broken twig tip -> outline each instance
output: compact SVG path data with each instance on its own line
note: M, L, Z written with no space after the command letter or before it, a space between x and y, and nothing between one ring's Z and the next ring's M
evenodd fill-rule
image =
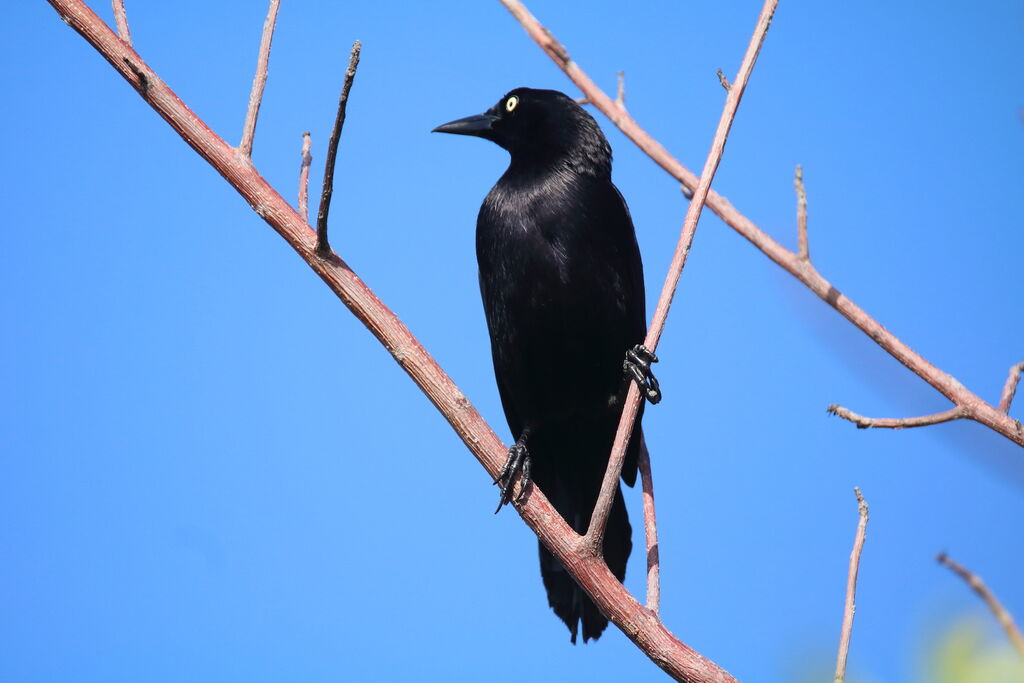
M718 69L716 72L721 85L727 92L731 90L732 86L728 81L721 69Z

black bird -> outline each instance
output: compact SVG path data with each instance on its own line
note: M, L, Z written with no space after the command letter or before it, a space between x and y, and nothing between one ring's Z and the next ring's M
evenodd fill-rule
M559 91L517 88L484 113L441 125L434 131L482 137L508 150L511 164L486 197L478 214L476 239L480 287L490 335L495 374L506 418L516 441L498 483L502 488L499 508L509 501L516 473L520 472L524 490L532 478L575 532L585 534L601 486L629 379L635 379L653 403L661 397L648 365L656 359L641 346L646 330L645 296L641 259L627 205L611 180L611 149L595 120L572 99ZM541 543L539 562L550 605L568 627L574 644L582 621L584 642L600 636L609 621ZM621 490L617 489L604 540L604 560L622 582L631 548L631 530ZM635 483L641 438L640 409L621 476L630 487Z

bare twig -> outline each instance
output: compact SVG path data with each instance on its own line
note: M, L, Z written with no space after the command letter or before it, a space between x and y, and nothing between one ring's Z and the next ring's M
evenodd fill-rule
M933 425L956 420L966 417L962 408L957 407L938 413L922 416L907 418L871 418L860 415L836 404L827 406L827 412L854 423L859 429L878 428L899 429L920 427Z
M752 37L749 43L733 87L729 91L701 176L687 210L679 240L654 314L643 345L652 352L656 350L684 266L691 247L697 224L723 153L726 140L740 102L779 0L765 0ZM603 535L638 409L642 399L637 384L631 381L598 500L583 542L590 552L599 553L603 542Z
M807 197L803 179L802 165L797 165L795 171L794 185L797 196L797 204L798 258L804 261L809 261L809 247L807 231Z
M112 6L119 37L130 46L133 46L125 9L124 0L112 0Z
M721 85L727 91L731 90L731 85L720 68L716 72Z
M143 79L148 84L144 100L203 158L208 161L271 227L280 234L299 255L382 344L441 413L492 478L498 474L506 458L507 449L457 386L395 315L340 258L322 259L315 254L316 236L291 206L273 189L251 164L239 164L237 151L209 129L153 71L81 0L48 0L64 21L84 38L133 86ZM598 557L584 556L579 547L579 537L565 522L539 489L533 488L529 497L515 506L526 523L600 608L651 660L677 680L692 683L736 683L728 673L678 640L653 613L638 603Z
M938 413L910 418L873 418L865 417L836 404L827 406L827 412L854 423L859 429L878 428L900 429L929 426L971 417L967 410L961 405ZM1011 404L1024 367L1024 361L1011 367L997 409L1004 414L1008 413ZM807 245L805 227L802 235L801 250ZM1019 421L1015 421L1017 434L1023 431ZM800 194L801 185L797 190Z
M660 609L660 552L658 542L657 525L652 474L649 453L645 442L641 433L641 443L638 461L638 466L641 478L646 546L647 570L647 586L646 607L657 615Z
M303 139L301 153L301 160L299 184L298 197L298 207L301 218L308 223L308 185L309 173L312 160L311 151L311 141L310 132L307 131L302 133Z
M1024 371L1024 361L1016 364L1010 368L1009 374L1004 386L998 406L998 410L1008 414L1010 407L1015 395L1018 384Z
M247 158L251 157L258 115L267 78L268 66L272 40L279 8L280 0L271 0L264 24L259 50L257 67L253 82L243 129L242 139L239 145L239 152Z
M846 666L851 637L855 611L855 604L856 586L860 559L866 535L866 529L869 518L868 506L859 488L854 488L858 503L859 520L852 551L850 557L843 620L834 679L835 683L842 683L845 679Z
M624 71L619 71L618 76L617 95L615 101L615 105L623 109L625 108L625 96ZM575 98L575 102L581 106L591 104L593 102L587 97Z
M318 210L317 225L317 239L316 254L322 258L326 258L331 254L331 249L328 239L328 216L333 190L333 179L338 145L345 121L348 97L360 59L361 47L360 41L356 40L353 44L340 95L336 118L329 141L325 164L321 199Z
M1024 637L1014 622L1012 616L999 601L978 575L972 572L953 560L945 553L940 553L937 557L937 561L950 569L964 580L985 602L1004 630L1008 638L1020 655L1024 658Z
M953 377L935 366L913 350L837 289L806 261L774 240L741 213L726 198L711 190L705 203L714 213L778 265L791 274L873 340L883 349L949 399L954 404L963 407L966 417L982 424L1019 445L1024 447L1024 431L1017 422L970 391ZM601 112L657 164L686 187L693 189L698 185L698 177L683 165L636 123L628 112L618 107L569 56L565 47L517 0L500 0L525 29L528 34Z

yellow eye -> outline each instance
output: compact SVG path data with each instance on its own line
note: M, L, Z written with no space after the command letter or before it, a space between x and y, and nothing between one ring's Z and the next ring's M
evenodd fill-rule
M520 99L516 96L512 96L508 98L505 104L506 111L511 112L515 109Z

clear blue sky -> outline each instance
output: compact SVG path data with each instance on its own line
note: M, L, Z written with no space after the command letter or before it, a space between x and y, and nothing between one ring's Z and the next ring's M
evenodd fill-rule
M0 137L6 217L0 245L0 679L7 681L581 681L662 680L662 675L614 628L596 644L574 647L543 597L533 536L509 509L494 517L495 489L451 430L386 353L291 251L44 2L12 2L0 31ZM870 415L901 416L944 410L949 404L709 213L701 224L659 354L664 399L645 419L659 496L666 623L686 642L746 681L789 681L832 665L856 512L852 486L861 486L872 507L850 666L861 681L922 681L920 658L939 632L967 614L991 621L968 589L933 561L942 549L977 571L1024 621L1024 451L972 422L901 432L861 431L824 413L833 401ZM813 260L827 278L925 356L986 399L996 400L1010 364L1024 359L1021 250L1024 213L1024 7L1019 3L794 3L782 1L735 126L715 186L770 234L795 244L793 166L805 164ZM286 197L294 197L302 130L312 130L317 178L350 43L365 42L339 158L332 244L421 339L505 439L476 282L473 230L479 202L506 165L505 152L483 141L428 134L436 124L483 110L514 86L574 89L498 3L339 3L284 0L255 148L255 163ZM724 98L714 70L734 75L761 3L572 3L549 1L530 5L599 84L613 91L617 69L627 71L627 107L644 126L690 167L700 169ZM128 2L135 45L144 58L217 133L238 142L265 9L264 2ZM614 176L633 212L654 302L686 208L676 184L601 118L616 153ZM626 585L642 593L642 553L634 553ZM639 493L626 492L632 517L639 521Z

